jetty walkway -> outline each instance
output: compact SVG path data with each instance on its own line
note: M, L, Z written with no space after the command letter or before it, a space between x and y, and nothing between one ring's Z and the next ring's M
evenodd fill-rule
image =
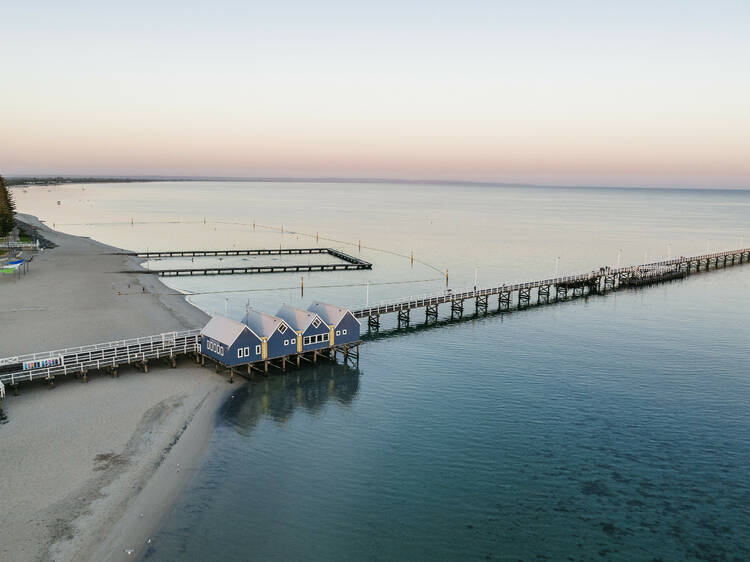
M623 287L637 287L679 279L698 272L705 272L750 262L750 248L679 258L634 266L615 268L604 267L582 274L489 288L455 291L448 289L439 293L380 303L350 311L357 319L367 318L369 330L379 330L381 315L397 313L399 327L409 324L411 312L424 307L426 323L438 321L438 307L442 304L450 304L452 318L463 316L466 300L474 300L476 313L488 313L490 296L498 295L498 311L529 307L533 299L539 305L591 294L601 294ZM19 383L41 379L53 384L55 375L72 375L80 377L85 381L90 370L106 370L116 377L120 366L129 364L148 372L149 361L160 360L174 367L178 356L193 354L198 358L200 354L200 329L169 333L4 358L0 358L0 382L16 391Z
M380 329L380 319L382 315L394 313L398 315L398 326L408 326L411 319L411 312L416 309L425 308L425 322L437 321L439 304L451 304L451 317L462 317L466 300L474 300L476 313L488 313L490 296L498 295L498 311L509 310L513 307L520 309L530 306L534 299L538 305L593 294L600 294L623 287L643 286L685 277L693 273L750 262L750 248L741 249L689 257L684 257L645 264L617 268L603 267L593 271L576 275L487 288L475 288L456 291L449 289L436 293L382 302L352 310L352 314L357 318L367 318L370 331Z

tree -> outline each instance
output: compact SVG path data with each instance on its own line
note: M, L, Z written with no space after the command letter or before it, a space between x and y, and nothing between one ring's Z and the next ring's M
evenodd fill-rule
M3 177L0 174L0 236L6 236L12 231L15 225L14 217L15 205L12 194L9 190Z

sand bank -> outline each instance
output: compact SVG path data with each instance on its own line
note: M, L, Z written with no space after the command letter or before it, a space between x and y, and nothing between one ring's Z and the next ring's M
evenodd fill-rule
M146 374L124 367L116 380L104 374L92 375L86 385L72 378L58 378L54 390L40 384L22 386L20 395L7 397L2 405L10 421L0 427L0 560L133 560L142 555L180 490L197 470L212 432L218 408L232 389L223 378L183 358L176 369L156 366ZM195 327L205 324L206 315L164 286L155 276L117 273L125 269L136 269L137 259L111 254L118 250L87 239L51 231L32 217L20 216L59 247L34 255L29 274L18 280L0 278L0 312L4 321L0 338L0 357L11 355Z

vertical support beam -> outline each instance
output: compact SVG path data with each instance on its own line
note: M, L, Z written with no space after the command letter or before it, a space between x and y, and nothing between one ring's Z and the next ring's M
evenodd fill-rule
M398 328L404 327L408 327L410 322L410 309L406 308L408 309L403 310L399 310L397 314L398 316ZM346 356L346 351L345 354Z
M510 300L511 296L510 291L503 290L499 294L498 311L508 311L510 308Z
M425 323L437 322L438 318L438 303L433 305L427 305L425 311Z
M525 308L529 306L530 300L531 288L519 288L518 293L518 309Z
M476 296L475 303L475 312L477 315L482 314L486 315L488 311L488 296L486 295Z
M373 331L379 331L380 325L380 315L370 315L372 316L368 316L368 330Z
M463 314L464 306L464 299L455 300L451 301L451 319L458 318L462 318Z
M538 287L537 294L537 304L544 302L549 303L550 285L542 285Z

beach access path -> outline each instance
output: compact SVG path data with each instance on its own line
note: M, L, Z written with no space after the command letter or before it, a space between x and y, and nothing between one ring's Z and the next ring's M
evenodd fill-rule
M215 423L218 409L233 389L223 378L183 357L175 369L155 365L146 373L123 367L118 378L95 373L86 385L71 377L58 378L53 389L40 383L23 385L19 396L7 396L2 404L9 422L0 426L0 560L131 560L140 558L178 495L201 464ZM119 250L88 239L52 231L33 217L24 214L18 217L58 246L35 254L27 275L15 280L0 277L0 357L203 326L208 317L151 275L117 273L125 269L136 270L140 259L112 254Z

